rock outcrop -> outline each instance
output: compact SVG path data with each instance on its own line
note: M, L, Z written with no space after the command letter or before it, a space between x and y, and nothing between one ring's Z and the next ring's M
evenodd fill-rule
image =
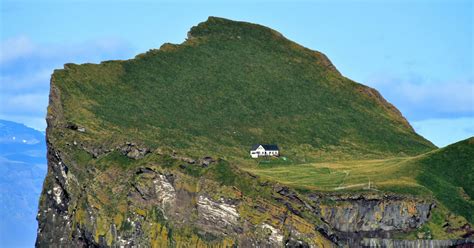
M138 159L143 158L146 154L150 153L150 149L149 149L145 147L140 147L136 144L131 142L126 142L126 144L120 148L121 153L125 155L130 158L134 159Z
M408 197L370 193L346 195L328 194L299 194L289 188L260 182L255 190L269 190L273 199L246 197L235 187L216 188L212 180L204 178L194 178L175 170L168 170L156 164L132 170L119 170L113 167L99 171L95 169L83 170L72 162L67 164L59 151L48 143L49 173L45 183L46 189L40 202L38 238L36 245L40 247L112 247L116 246L131 247L151 246L155 247L207 245L253 247L332 247L340 246L359 247L442 247L446 245L459 245L470 244L473 240L424 240L412 241L391 239L393 234L417 229L429 220L431 211L435 206L432 201ZM89 183L81 187L76 179L87 177ZM223 161L208 165L210 170ZM250 180L259 180L249 175L242 174ZM175 158L176 163L180 164L182 159ZM108 194L118 194L118 198Z
M431 210L434 206L433 202L409 197L389 196L368 196L353 195L348 197L334 197L328 196L326 199L333 202L329 204L322 203L319 207L321 214L323 220L329 224L336 230L340 232L352 233L369 232L384 232L400 230L408 230L418 228L428 220Z
M103 171L94 170L82 171L73 164L67 167L59 153L49 144L50 157L49 164L50 173L45 183L52 189L44 193L40 203L40 211L38 215L39 226L36 247L149 247L212 245L220 246L265 247L303 247L300 245L330 247L335 246L312 227L311 223L294 214L286 208L267 201L257 205L253 204L254 199L245 197L235 187L223 188L234 193L222 195L221 189L212 188L216 182L197 180L177 171L173 173L158 166L140 167L133 171L121 171L112 167ZM89 178L89 183L82 187L76 182L79 177Z
M392 247L409 248L420 247L439 248L450 247L465 248L474 247L474 240L470 239L458 240L405 240L383 239L377 239L373 238L371 239L363 239L360 245L362 247Z

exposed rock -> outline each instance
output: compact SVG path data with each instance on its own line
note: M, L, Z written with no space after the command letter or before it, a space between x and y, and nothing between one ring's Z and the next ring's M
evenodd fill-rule
M72 123L67 123L65 127L69 129L74 130L80 132L84 132L87 130L83 127L81 127L76 124Z
M195 164L196 162L196 160L189 158L184 158L181 160L189 164Z
M172 155L173 158L180 160L189 164L195 164L196 162L196 160L188 157L182 156L177 155L176 152L173 152Z
M112 151L112 150L105 147L99 146L101 147L92 147L86 146L82 144L81 145L82 149L89 153L93 158L98 158Z
M237 227L239 223L238 222L239 215L235 205L228 204L222 199L218 201L214 201L205 196L200 195L198 199L197 206L198 214L199 218L198 223L207 230L216 233L233 233L239 231Z
M267 229L271 232L270 233L268 238L270 242L276 246L281 246L283 242L284 237L282 233L276 228L268 224L264 223L260 226L262 227L260 228Z
M291 191L288 187L284 186L283 187L279 186L276 188L277 193L288 198L293 202L302 205L304 205L308 210L313 211L314 209L311 205L306 202L299 197L298 194L293 191Z
M338 244L345 244L351 246L359 245L363 238L390 238L394 232L408 232L416 229L428 221L432 209L435 205L431 201L402 196L367 193L368 194L352 194L342 195L332 194L320 195L310 195L310 199L315 203L316 209L320 216L322 221L326 223L319 226L317 229L329 239Z
M320 205L322 218L338 231L345 232L360 232L402 230L409 230L419 227L427 221L431 210L434 206L432 202L413 199L395 199L387 197L383 197L379 199L367 199L363 198L357 199L336 199L335 204L331 205Z
M135 159L139 159L143 158L146 154L150 153L150 149L149 149L145 147L140 147L135 144L136 143L126 142L127 143L123 146L119 148L122 154L123 154L130 158Z
M330 240L335 244L352 246L363 245L367 242L379 242L382 246L388 242L379 238L388 231L400 230L404 231L417 226L426 220L431 206L429 202L407 198L380 196L311 196L311 203L303 196L286 187L273 187L274 196L278 198L281 204L277 208L257 203L251 207L256 214L270 218L271 222L266 221L254 226L239 214L242 199L237 199L221 197L217 199L209 195L183 189L183 179L178 175L158 171L153 167L140 167L130 174L133 178L127 200L129 209L149 210L139 214L133 212L128 214L119 230L113 222L100 228L107 228L101 231L102 235L97 235L97 223L87 228L83 226L73 226L71 220L74 216L74 212L69 213L71 198L70 192L75 192L74 199L81 198L77 193L83 190L70 190L75 185L70 170L62 161L58 152L50 148L50 169L54 172L49 175L53 180L44 200L41 204L42 211L38 214L40 225L38 236L38 246L49 244L66 247L103 247L116 246L133 247L150 245L149 226L154 225L149 216L145 218L150 209L166 223L173 223L174 228L185 227L191 225L196 227L199 234L210 241L219 240L225 237L233 237L241 247L307 247L318 246L307 242L317 235L327 243L315 243L325 247L332 247ZM319 211L324 222L315 226L309 226L298 230L319 230L314 234L300 234L290 220L289 215L295 221L305 212L319 219ZM100 215L96 206L90 204L83 209L85 222L99 223ZM96 175L101 172L89 167L87 174ZM330 199L334 204L325 204L321 199ZM259 235L251 235L255 228L261 230ZM372 224L374 219L379 220L377 229ZM371 241L362 240L364 238L378 238ZM426 245L437 244L424 242L419 244ZM364 236L351 236L354 232ZM160 230L168 228L165 224ZM126 146L137 146L131 143ZM126 230L122 226L129 226ZM398 209L395 205L402 206ZM371 234L365 230L371 230Z
M51 148L51 146L48 141L48 164L50 173L45 181L45 185L49 185L49 187L45 187L46 192L43 192L43 196L40 200L40 209L37 216L37 219L39 223L36 246L54 246L58 247L66 245L68 241L64 239L71 232L72 228L70 220L70 216L68 210L68 205L71 199L66 189L68 186L68 167L63 163L59 152Z
M160 206L164 214L171 208L173 207L176 199L176 191L172 184L172 182L164 175L147 168L141 168L137 171L138 177L137 182L133 184L135 191L132 191L129 195L129 199L141 205L148 206Z
M77 130L78 128L78 126L76 124L72 123L67 123L65 127L72 130Z
M458 240L405 240L383 239L370 238L368 239L363 239L360 244L352 244L352 247L397 247L405 248L425 247L433 248L456 247L474 247L474 240L470 239Z
M290 248L310 248L310 246L307 242L300 240L295 240L295 239L291 237L290 239L286 240L285 245L285 247Z
M157 194L158 199L161 201L161 207L162 209L166 209L174 205L176 198L176 193L174 188L164 175L160 174L153 182L155 186L155 190Z
M216 162L212 157L207 156L201 159L201 166L204 167L208 167L211 163Z
M142 168L139 168L136 173L137 175L145 173L145 174L148 173L156 173L153 169L146 167Z

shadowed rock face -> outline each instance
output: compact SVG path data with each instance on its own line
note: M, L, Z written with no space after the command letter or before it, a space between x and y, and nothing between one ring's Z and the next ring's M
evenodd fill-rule
M301 195L286 187L266 185L273 188L273 196L278 204L267 202L247 202L251 200L238 194L234 198L213 196L202 189L182 187L187 177L179 173L174 174L147 167L141 167L121 175L116 175L115 180L121 180L122 176L128 177L129 187L126 182L120 184L126 196L126 212L118 221L105 219L103 206L91 200L79 204L87 194L99 194L103 187L89 188L87 193L78 186L75 173L78 169L72 164L68 167L61 158L61 154L49 145L49 160L50 172L45 184L51 184L51 191L44 192L40 205L37 247L112 247L116 246L131 247L148 247L152 243L154 247L234 244L243 247L333 247L338 246L363 247L367 246L388 247L443 247L447 245L461 245L472 241L404 241L388 239L393 233L409 231L417 228L427 221L434 205L429 201L395 196L377 195ZM172 230L181 230L194 226L199 236L187 240L160 238L169 237ZM254 209L262 221L257 223L249 217L246 208ZM302 217L320 219L322 223L308 222ZM91 178L101 174L91 169L88 174Z
M361 198L357 199L343 198L336 199L335 204L331 206L329 205L320 205L322 218L338 231L343 232L372 232L383 231L406 230L417 228L426 222L429 218L430 210L434 207L433 203L426 201L414 199L408 199L389 197L383 197L376 199L371 199Z
M474 247L474 240L467 239L463 240L404 240L382 239L364 239L361 243L361 247L398 247L402 248L423 247L437 248L448 247L452 247L465 248Z
M209 245L226 246L234 244L244 247L277 247L286 245L288 247L299 247L310 244L332 248L332 243L312 229L301 229L302 223L297 222L289 210L271 204L260 207L261 215L266 216L267 212L274 213L259 224L255 224L241 214L245 204L242 197L232 198L220 197L216 198L203 191L183 187L186 175L160 172L148 167L142 167L111 179L121 181L124 175L129 183L121 183L122 194L126 196L126 206L121 205L113 207L127 209L123 215L117 215L109 221L103 211L111 211L105 206L100 206L100 202L93 199L90 195L98 195L109 186L105 184L94 187L95 176L104 181L104 174L92 170L85 172L91 183L81 189L77 183L77 168L73 165L67 167L60 155L50 144L49 160L50 172L45 182L52 190L45 192L40 202L40 211L38 215L39 226L36 247L149 247L184 246ZM172 230L185 230L192 226L198 235L182 240L175 234L171 234ZM298 220L308 225L304 220ZM173 240L168 238L175 235ZM116 187L112 191L120 190Z
M273 189L273 194L279 204L250 202L238 194L234 197L216 197L202 189L184 187L186 176L179 173L159 172L156 168L142 167L122 173L129 178L128 185L121 186L126 196L126 203L127 213L118 220L104 221L104 207L90 199L85 203L79 204L89 194L99 194L104 187L84 189L79 187L74 172L78 170L74 165L68 166L62 161L61 154L49 145L49 159L50 171L46 183L51 185L52 190L45 192L38 217L39 223L37 247L55 246L70 247L99 247L122 246L126 247L147 246L154 244L158 247L166 246L195 245L201 242L212 244L236 244L243 247L311 247L330 247L348 244L356 246L365 242L362 238L387 237L391 232L412 230L427 221L432 204L421 200L382 196L357 196L349 197L329 195L320 195L307 198L286 187L267 185ZM203 241L177 241L167 240L172 229L179 230L190 226L194 227ZM259 224L252 220L244 209L249 207L262 216L267 216ZM323 223L306 222L302 217L309 215L321 219ZM98 177L102 180L102 174L94 170L87 172L90 178ZM330 205L321 202L325 197L334 203ZM369 242L390 242L374 239ZM323 228L323 232L314 231Z
M207 229L213 232L218 234L223 232L227 234L231 233L235 233L242 232L242 230L239 226L238 219L240 217L236 209L236 205L225 203L224 199L220 199L219 201L212 201L207 197L202 195L198 197L197 207L198 217L198 223L201 228Z
M54 175L53 177L49 176L44 183L50 185L49 190L43 193L37 217L38 222L39 222L36 246L43 247L50 245L60 246L69 243L66 238L72 229L70 218L70 213L68 213L68 209L70 198L67 190L68 184L68 180L67 176L68 168L61 159L59 153L48 144L49 147L47 156L48 158L48 175Z

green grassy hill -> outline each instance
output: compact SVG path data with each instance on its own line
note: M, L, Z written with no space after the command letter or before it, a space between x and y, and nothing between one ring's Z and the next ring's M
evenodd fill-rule
M192 28L186 41L178 45L168 44L126 61L109 61L98 64L67 64L52 75L50 98L47 117L48 171L40 201L38 245L76 246L85 240L101 246L123 245L127 237L139 246L166 247L205 247L213 243L217 247L228 247L232 244L249 244L272 237L281 245L294 235L318 247L334 247L327 238L329 228L320 213L302 200L313 201L315 206L335 203L335 196L342 205L332 206L335 212L346 213L344 204L375 201L390 212L399 208L404 221L421 221L425 212L431 216L415 228L396 225L389 219L384 221L403 239L455 239L469 237L473 221L474 143L473 138L439 149L415 132L398 110L373 89L345 78L323 54L303 47L287 39L275 31L259 25L211 17L206 21ZM282 157L250 159L248 151L254 143L277 143L281 149ZM382 217L385 209L366 216L365 207L354 204L364 214L359 221L342 213L340 223L355 221L378 230L377 237L391 236L371 221ZM279 228L260 233L261 226L267 223ZM229 235L228 224L235 222L236 233ZM438 206L431 211L424 208L433 203ZM223 226L219 227L220 220L227 220ZM354 236L363 229L354 229Z
M377 158L398 155L414 155L433 150L435 146L416 133L395 107L389 103L375 90L346 78L339 73L324 54L303 47L287 39L274 30L258 25L211 17L206 21L192 28L186 41L179 45L165 44L158 50L152 50L127 61L110 61L99 64L66 65L64 70L56 70L52 78L52 85L60 98L61 106L52 106L51 112L60 113L61 118L54 119L59 123L73 123L86 128L87 132L79 138L90 143L110 146L129 140L147 145L152 148L166 146L190 155L215 155L221 157L244 157L253 143L276 143L287 153L301 153L312 158L341 156Z
M437 150L413 157L405 157L371 160L350 160L317 162L296 164L289 160L285 162L278 160L261 160L257 166L250 166L243 169L270 180L275 181L306 191L310 190L331 192L364 191L384 191L422 196L432 196L451 212L464 217L470 222L474 223L474 137L467 139Z
M474 224L474 137L471 138L461 141L425 155L418 162L422 169L422 172L416 178L419 183L432 191L437 199L441 201L448 208L455 213L463 216Z

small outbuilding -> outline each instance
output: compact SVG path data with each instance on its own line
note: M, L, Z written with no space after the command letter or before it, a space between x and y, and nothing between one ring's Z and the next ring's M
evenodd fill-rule
M277 145L271 144L257 144L253 146L252 147L250 151L250 155L252 158L256 158L264 156L275 156L275 157L279 156L279 149Z

